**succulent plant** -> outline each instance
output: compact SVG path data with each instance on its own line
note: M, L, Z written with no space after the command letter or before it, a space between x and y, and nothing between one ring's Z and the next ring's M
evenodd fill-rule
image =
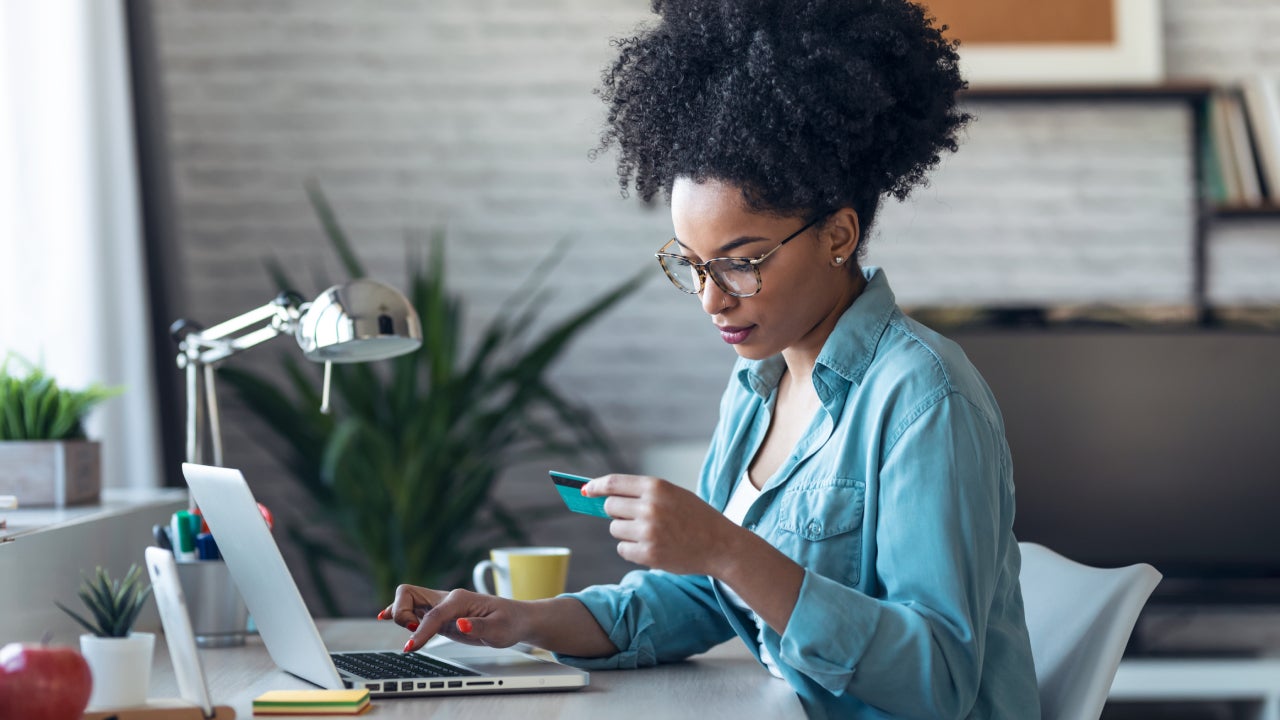
M85 577L78 594L95 619L91 622L59 602L55 601L56 605L96 636L105 638L128 637L141 609L153 590L150 585L143 586L141 569L135 563L122 578L113 580L105 568L98 566L92 578Z

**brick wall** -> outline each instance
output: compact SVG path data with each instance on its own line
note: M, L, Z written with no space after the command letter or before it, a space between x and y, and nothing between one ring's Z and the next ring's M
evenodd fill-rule
M301 189L307 177L320 179L376 277L401 282L405 239L444 227L449 239L449 280L463 294L477 323L497 312L528 266L561 239L573 246L552 277L558 291L547 312L554 318L643 266L671 231L666 209L619 198L611 158L588 161L603 111L591 91L612 52L608 41L649 18L645 0L374 0L166 1L152 4L163 73L182 260L183 315L210 323L240 313L274 294L262 261L271 256L297 267L299 279L339 275ZM1088 302L1129 305L1186 303L1191 289L1192 197L1188 114L1185 105L1120 102L1005 104L983 102L962 148L909 203L887 205L871 244L870 261L886 268L903 304ZM634 456L647 445L708 435L733 353L715 337L695 302L667 287L654 266L654 281L581 339L558 372L566 387L595 406ZM1229 81L1256 70L1280 73L1280 4L1168 0L1163 26L1169 76ZM1280 298L1280 220L1216 222L1211 235L1210 295L1221 302L1275 302ZM598 525L567 518L538 526L537 540L575 546L574 584L608 580L624 567ZM253 438L257 428L227 399L228 463L246 467L259 493L304 514ZM544 498L542 476L535 468L503 484L516 498ZM284 346L235 361L267 368Z

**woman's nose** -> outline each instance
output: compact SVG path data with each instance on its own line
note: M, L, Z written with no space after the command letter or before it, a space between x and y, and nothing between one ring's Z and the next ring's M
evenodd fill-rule
M736 298L725 292L709 276L704 279L702 290L699 295L700 301L705 312L709 315L716 315L722 313Z

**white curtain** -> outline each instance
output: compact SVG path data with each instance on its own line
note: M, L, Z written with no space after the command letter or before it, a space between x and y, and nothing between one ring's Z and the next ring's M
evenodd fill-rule
M89 435L103 442L103 483L109 487L149 487L159 485L159 450L152 366L147 325L147 293L141 235L123 4L118 0L0 0L0 358L11 351L41 363L65 386L82 387L94 382L124 387L124 394L106 402L90 416Z

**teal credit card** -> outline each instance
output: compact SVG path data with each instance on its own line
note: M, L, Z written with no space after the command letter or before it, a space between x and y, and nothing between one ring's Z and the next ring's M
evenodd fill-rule
M556 471L548 471L560 495L570 510L579 513L605 518L611 518L604 510L605 497L586 497L581 494L581 488L591 479L583 477Z

